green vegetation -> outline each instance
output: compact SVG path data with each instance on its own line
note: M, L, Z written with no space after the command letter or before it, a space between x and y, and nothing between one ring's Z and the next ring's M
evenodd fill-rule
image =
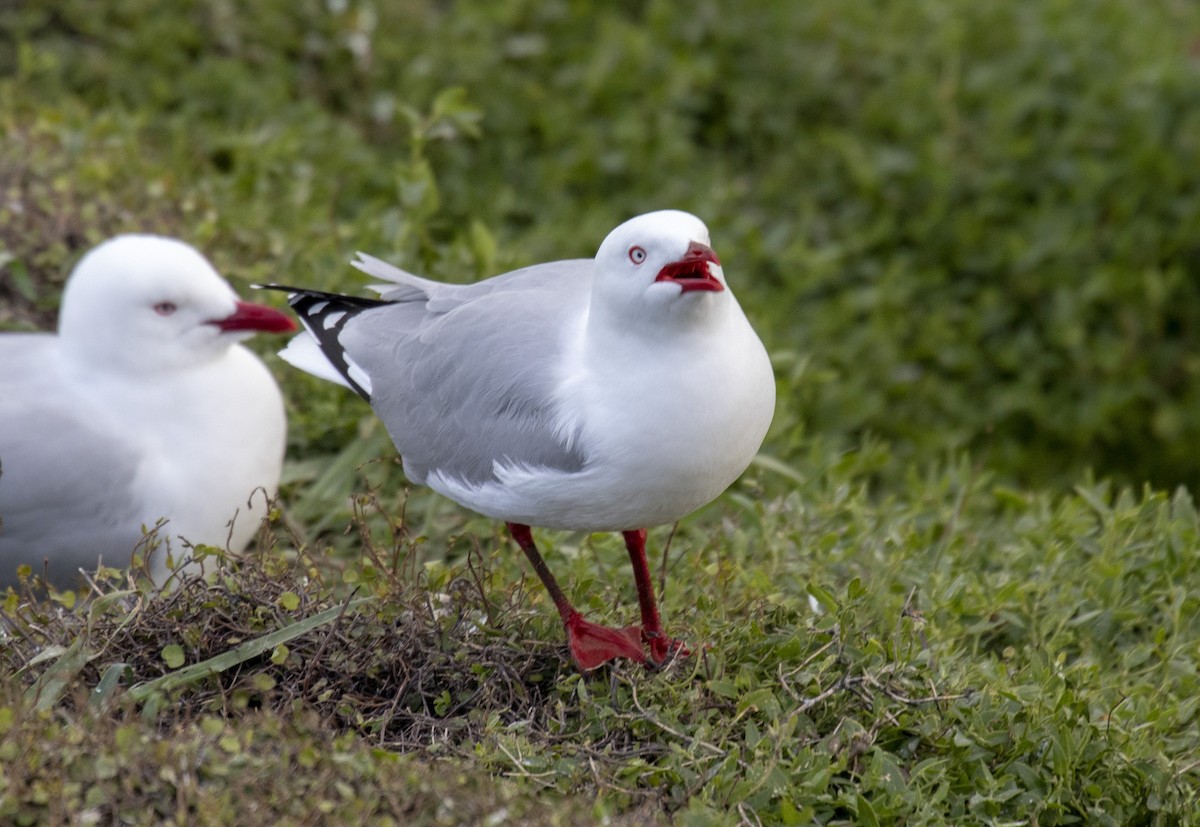
M286 368L258 341L288 394L291 429L287 485L258 549L235 563L212 551L219 576L160 595L114 572L98 576L92 594L8 595L0 621L0 823L240 823L877 824L1192 824L1200 810L1200 522L1190 492L1200 481L1200 48L1200 7L1165 0L808 2L769 4L496 0L491 3L304 1L64 3L0 8L0 326L19 329L51 325L63 276L83 249L118 230L155 230L193 241L248 295L250 281L286 281L353 292L363 284L346 262L359 249L429 276L463 282L541 260L590 255L609 228L634 213L673 205L703 216L740 299L773 353L781 394L762 460L722 500L679 525L651 531L652 555L669 543L664 613L669 630L706 651L656 674L624 665L582 677L567 666L556 615L496 526L422 489L408 491L383 429L352 395ZM570 595L605 623L635 611L624 553L614 537L539 534Z

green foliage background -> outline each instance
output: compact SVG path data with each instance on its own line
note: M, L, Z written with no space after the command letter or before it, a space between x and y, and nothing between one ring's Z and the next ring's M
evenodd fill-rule
M751 4L640 2L601 4L548 0L445 5L428 2L133 2L20 5L2 17L6 152L57 214L72 200L88 240L131 225L181 233L235 272L353 289L356 280L343 261L360 247L437 277L468 280L539 260L590 254L608 229L629 215L668 205L695 211L708 221L739 293L776 355L786 392L769 452L791 458L806 433L852 445L876 434L901 463L923 463L966 447L990 467L1021 482L1069 482L1081 469L1164 485L1200 480L1200 347L1196 268L1200 255L1200 91L1196 12L1191 4L1105 0L964 4L939 0ZM44 254L51 236L5 234L10 256L62 267L70 256Z
M680 528L682 584L668 595L667 615L716 647L704 675L614 679L611 688L556 675L546 705L582 716L579 732L623 732L662 751L597 770L591 740L563 729L540 741L489 711L462 786L328 730L325 712L240 719L218 702L168 732L138 718L86 728L20 711L15 681L0 688L0 763L25 767L27 787L0 801L0 816L54 817L56 796L97 807L60 777L104 780L113 811L139 819L147 792L114 771L160 755L234 755L268 779L344 782L364 819L380 789L425 777L421 802L466 796L476 817L501 807L537 823L552 818L526 790L608 791L593 812L572 808L560 823L649 819L643 798L686 823L1192 823L1197 801L1200 522L1186 490L1200 481L1200 8L1177 0L891 0L781 2L318 0L27 1L0 6L0 326L50 326L64 275L83 250L114 232L139 229L178 235L197 245L248 294L247 282L280 281L355 292L362 282L346 261L359 249L434 278L465 282L538 261L591 255L608 230L632 214L671 206L705 218L731 283L772 354L780 389L776 419L758 465L722 503ZM358 535L342 536L349 494L370 486L399 501L396 468L367 460L391 454L386 435L353 396L271 361L289 399L290 443L284 502L298 536L326 540L348 559L362 553ZM609 608L622 552L602 540L547 540L594 613ZM414 536L454 539L462 531L489 539L492 525L421 491L407 498ZM214 814L240 811L225 763L195 759ZM276 765L254 734L342 762ZM271 786L269 804L303 821L302 800ZM964 690L953 701L916 702L925 685ZM177 797L150 781L158 819ZM506 555L500 581L515 581L521 563ZM491 776L517 777L518 787L489 787Z

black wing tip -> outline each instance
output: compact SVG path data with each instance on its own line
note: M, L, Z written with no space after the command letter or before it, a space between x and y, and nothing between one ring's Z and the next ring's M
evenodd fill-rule
M288 303L331 364L357 394L369 402L371 396L352 375L350 361L339 338L347 323L364 311L392 303L387 301L271 284L272 288L289 292Z
M254 289L271 290L288 293L288 304L297 311L308 313L315 317L338 311L354 314L363 310L393 303L386 300L355 296L275 283L267 284L251 284ZM312 305L322 302L326 305L316 312L310 312Z
M275 283L251 283L250 287L254 289L263 290L270 290L291 293L299 293L306 292L305 288Z

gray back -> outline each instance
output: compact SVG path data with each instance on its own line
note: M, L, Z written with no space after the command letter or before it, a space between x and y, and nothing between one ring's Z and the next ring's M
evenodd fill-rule
M472 285L402 286L383 294L398 303L361 312L339 337L349 356L371 377L373 392L370 400L403 457L406 472L418 484L433 470L474 484L494 479L494 463L540 466L568 471L581 469L587 458L581 446L570 443L574 435L561 432L555 394L563 379L558 359L570 331L585 319L591 288L592 260L574 260L534 266Z

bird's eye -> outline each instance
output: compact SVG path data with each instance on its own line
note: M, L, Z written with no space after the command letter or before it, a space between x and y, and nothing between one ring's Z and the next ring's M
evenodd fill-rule
M634 246L629 249L628 254L631 261L636 265L640 264L645 261L647 255L645 250L639 246Z
M153 309L159 316L169 316L176 312L177 308L176 304L172 302L161 302L154 305Z

